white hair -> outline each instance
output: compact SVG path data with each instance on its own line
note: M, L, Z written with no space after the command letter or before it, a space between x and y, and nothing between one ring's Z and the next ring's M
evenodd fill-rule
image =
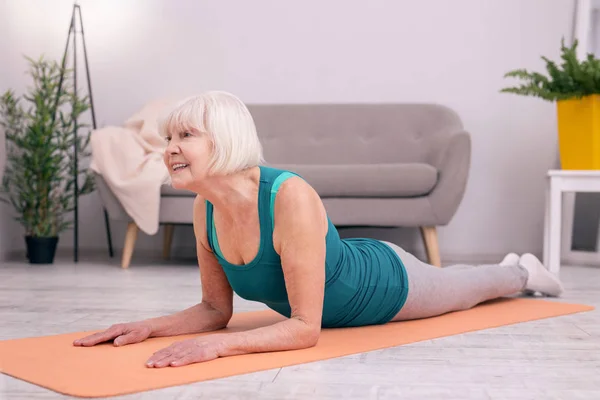
M209 164L209 174L229 174L264 163L262 146L258 137L254 121L248 109L240 99L229 93L221 91L211 91L186 99L172 110L159 124L162 135L166 136L176 134L193 129L208 134L213 144L213 154Z

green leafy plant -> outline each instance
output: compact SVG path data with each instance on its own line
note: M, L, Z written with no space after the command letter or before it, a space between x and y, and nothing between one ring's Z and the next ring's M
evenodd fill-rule
M600 94L600 61L591 53L582 61L577 60L576 51L578 43L575 39L571 47L566 47L562 38L561 45L561 57L562 61L560 65L546 57L541 57L546 63L547 75L522 69L513 70L505 74L504 77L521 78L525 83L515 87L503 88L501 92L518 94L519 95L539 97L547 101L557 101L576 98L578 99L589 95Z
M16 212L16 218L25 228L26 236L41 237L55 237L73 224L67 215L75 208L75 157L79 162L92 155L86 150L89 144L90 130L84 135L78 133L88 125L78 123L79 116L90 108L87 97L81 98L74 92L70 71L61 67L57 62L46 60L42 57L37 60L26 57L30 67L28 73L33 80L33 86L21 97L16 96L14 90L7 90L0 98L0 124L4 129L6 137L7 159L0 195L0 200L13 205ZM95 189L89 169L78 166L78 195L86 195ZM60 94L61 74L63 78Z

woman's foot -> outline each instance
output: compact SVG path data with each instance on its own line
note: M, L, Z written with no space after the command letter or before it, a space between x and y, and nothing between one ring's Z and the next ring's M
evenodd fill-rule
M508 253L500 263L499 265L504 266L510 266L517 265L519 264L520 256L515 253Z
M520 257L518 254L514 253L508 253L504 258L499 264L501 266L519 266ZM535 295L535 291L526 289L522 290L523 294L531 296Z
M526 253L520 257L518 264L528 271L528 277L525 289L526 293L540 292L544 295L556 297L560 296L565 291L559 279L555 275L545 268L539 259L532 254Z

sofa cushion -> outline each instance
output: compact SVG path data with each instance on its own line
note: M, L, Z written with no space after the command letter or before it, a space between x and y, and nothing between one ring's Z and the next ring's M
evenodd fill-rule
M396 164L346 164L324 165L300 164L273 165L273 167L288 170L296 173L306 180L317 192L322 197L406 197L425 196L435 187L438 177L438 170L429 164L421 163L400 163Z
M195 197L196 193L193 192L188 190L177 189L173 188L170 184L166 184L161 187L161 195L163 196L184 197Z
M438 172L432 165L421 163L400 163L398 164L361 164L349 165L345 164L327 165L323 164L315 165L303 164L273 165L273 167L291 171L297 173L313 187L321 197L410 197L427 195L435 186L438 176ZM161 189L161 195L165 196L186 197L194 197L196 193L186 190L176 189L169 185L163 185Z

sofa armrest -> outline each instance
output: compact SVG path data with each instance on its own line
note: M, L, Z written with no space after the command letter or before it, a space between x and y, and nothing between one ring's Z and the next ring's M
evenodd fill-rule
M437 221L437 225L447 225L451 220L455 214L464 196L468 179L471 159L471 138L469 133L465 131L459 131L442 138L438 142L434 152L431 153L431 158L430 163L436 167L439 172L439 176L437 184L428 197L433 213Z
M93 173L96 184L97 191L101 199L102 203L108 214L110 219L114 220L123 221L132 221L131 217L127 213L113 193L102 176L96 172Z

